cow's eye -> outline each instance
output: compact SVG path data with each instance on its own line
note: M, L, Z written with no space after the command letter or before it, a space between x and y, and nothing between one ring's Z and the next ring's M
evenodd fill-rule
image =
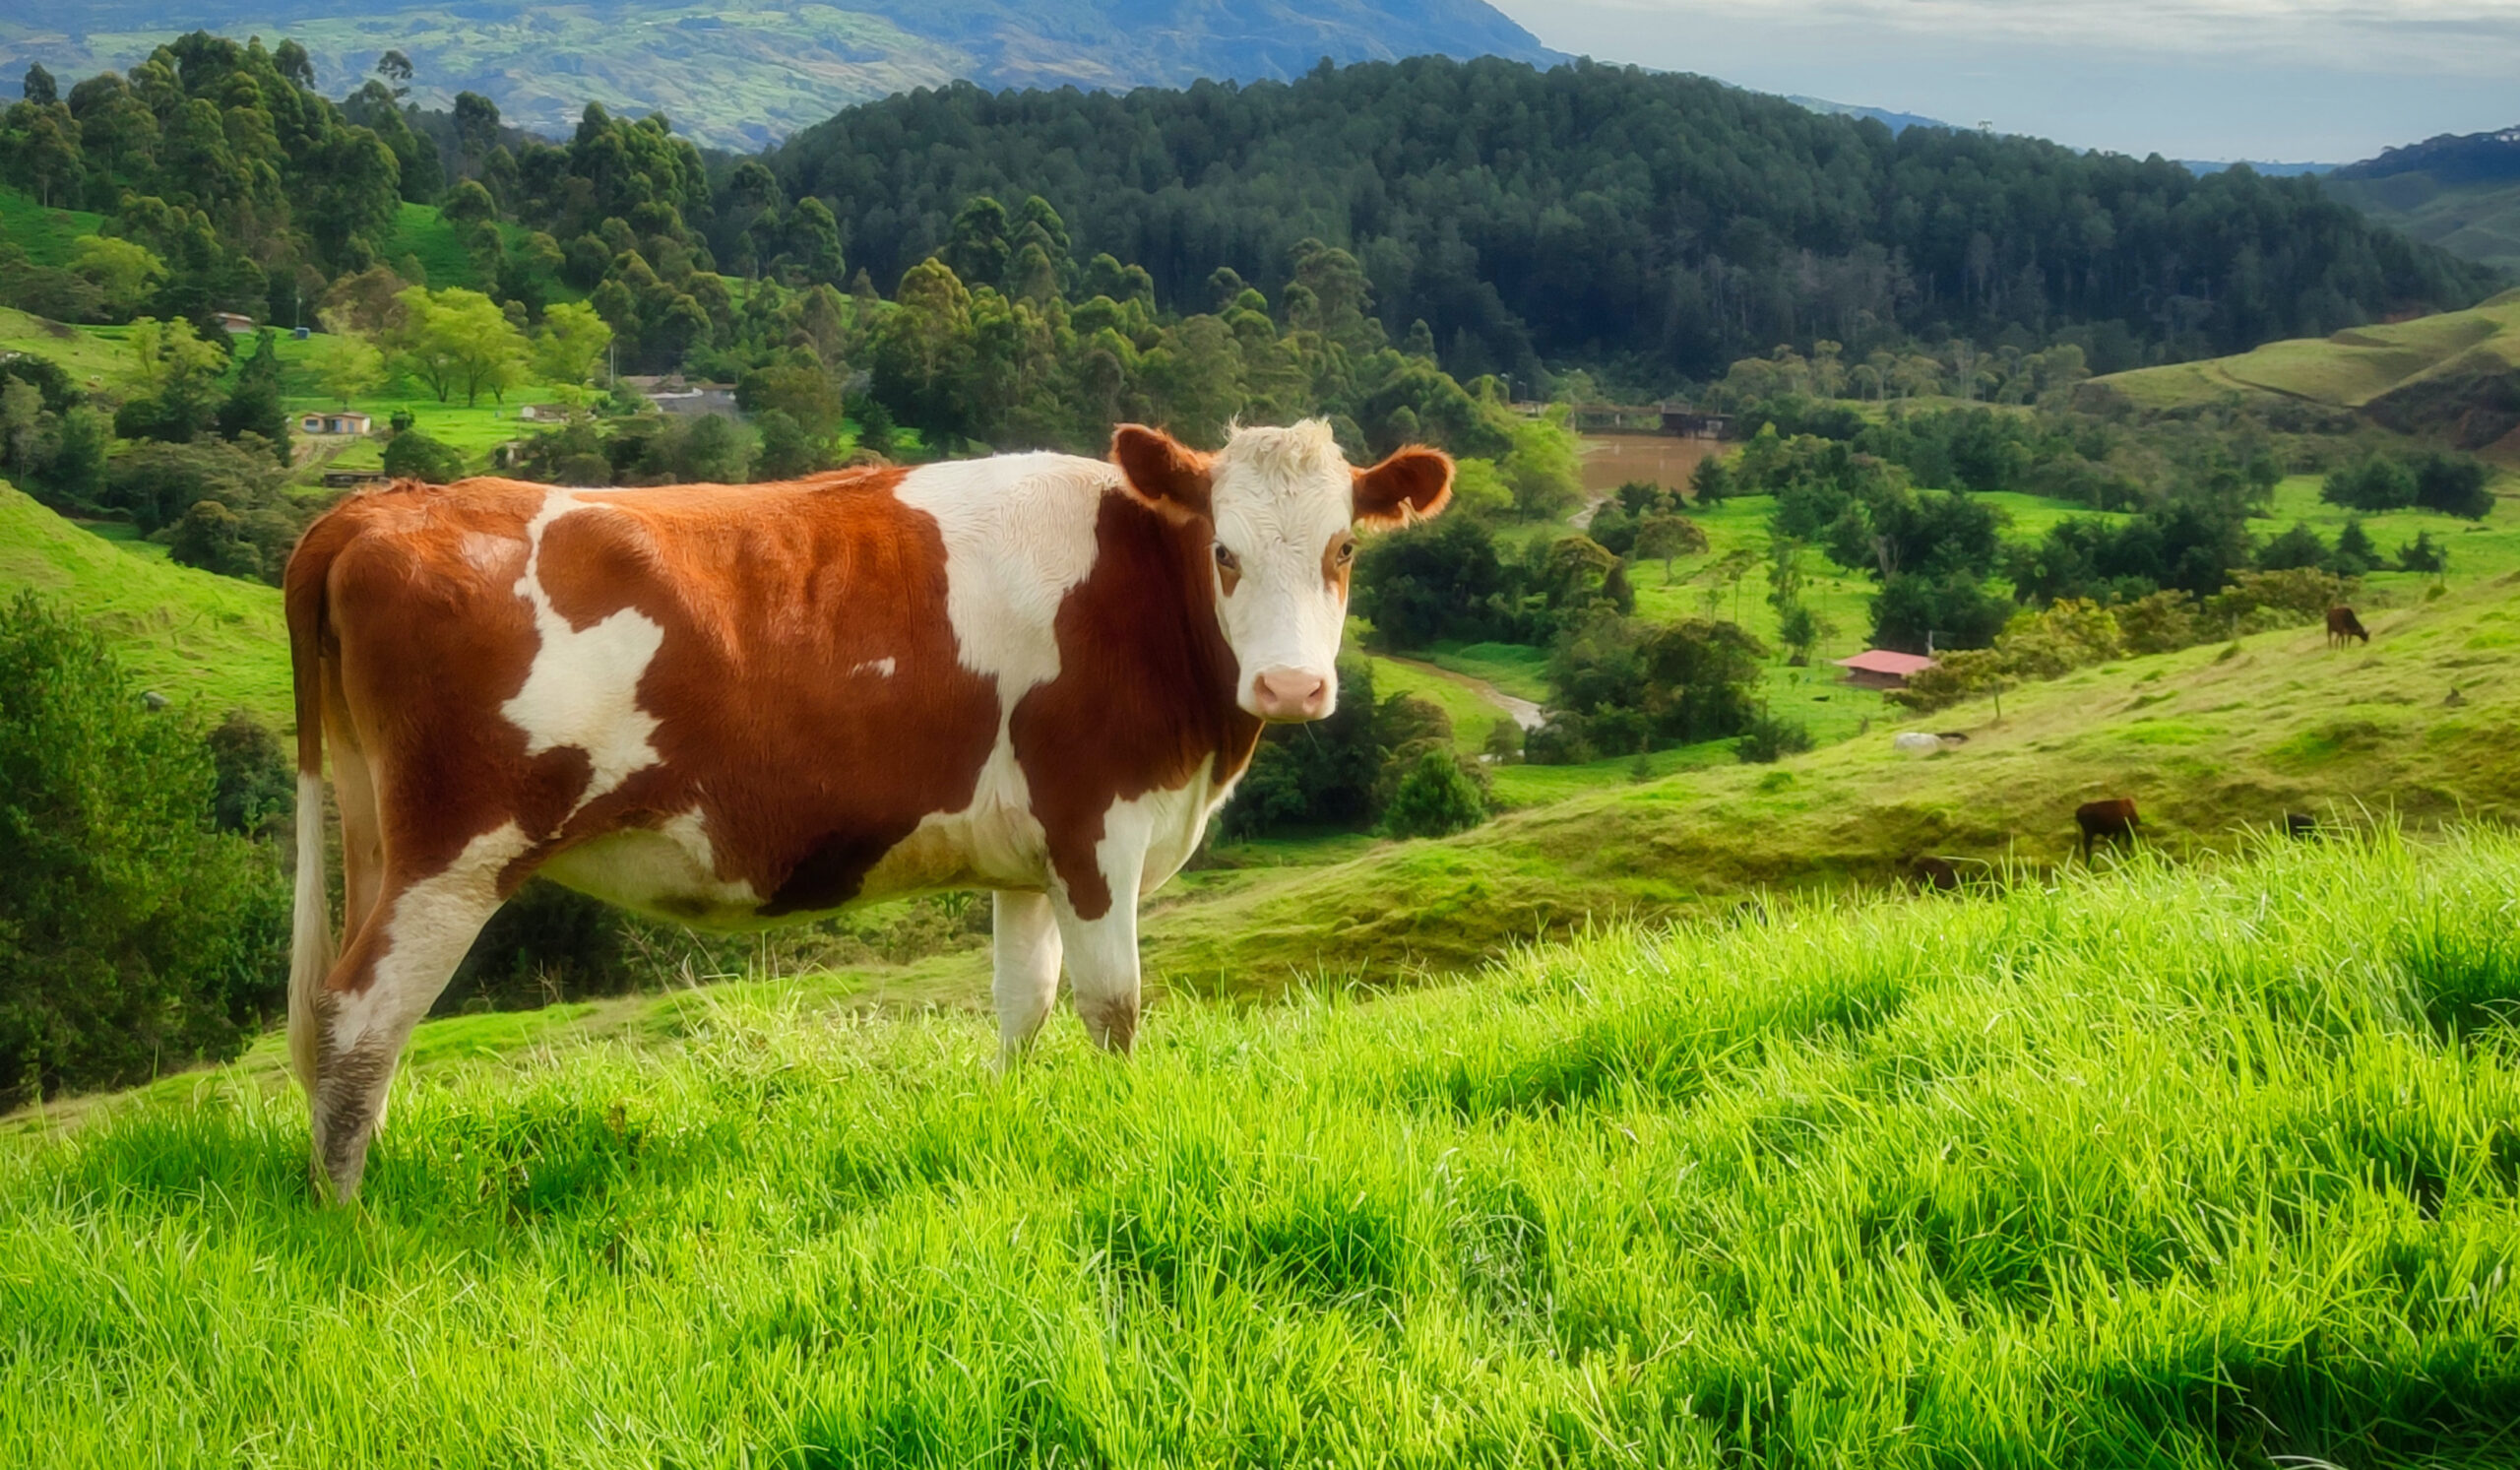
M1213 548L1214 554L1218 567L1227 572L1239 572L1239 560L1235 553L1223 543L1218 542Z
M1344 565L1350 563L1354 558L1356 543L1353 539L1342 543L1336 554L1336 559L1339 564Z

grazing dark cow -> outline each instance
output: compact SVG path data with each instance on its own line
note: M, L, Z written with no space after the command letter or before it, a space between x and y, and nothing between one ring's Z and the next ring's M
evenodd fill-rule
M2131 844L2136 835L2139 821L2135 800L2126 797L2085 802L2076 809L2075 816L2081 833L2080 852L2085 861L2089 861L2095 841L2105 839L2123 844Z
M2370 636L2350 607L2329 607L2325 615L2328 647L2340 647L2350 639L2358 639L2367 647Z
M1437 511L1449 495L1450 460L1408 448L1369 470L1351 470L1325 422L1239 430L1213 456L1134 425L1116 432L1111 463L1048 454L841 473L786 483L589 491L490 479L355 495L309 527L284 576L299 739L298 856L289 1032L295 1070L310 1094L318 1187L352 1195L403 1047L490 916L534 872L637 911L712 927L756 928L921 890L994 889L994 994L1004 1056L1019 1054L1051 1006L1064 959L1080 1016L1101 1045L1127 1050L1139 1016L1137 901L1178 869L1249 762L1263 724L1330 715L1357 526L1394 526ZM322 768L328 749L342 817L346 914L338 959L326 911Z
M1932 891L1954 891L1960 888L1962 880L1959 866L1949 860L1935 855L1920 855L1910 861L1909 867L1914 879L1920 887Z
M2315 837L2318 833L2318 822L2312 815L2299 812L2286 812L2283 818L2283 824L2286 835L2294 839L2305 839Z

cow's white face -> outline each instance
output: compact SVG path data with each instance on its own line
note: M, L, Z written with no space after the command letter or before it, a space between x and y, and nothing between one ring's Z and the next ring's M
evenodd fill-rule
M1405 448L1368 471L1350 468L1324 420L1314 419L1284 428L1237 428L1218 455L1199 455L1159 432L1125 424L1115 435L1113 455L1133 488L1176 514L1194 514L1210 533L1219 623L1238 665L1237 699L1244 711L1274 723L1322 719L1337 708L1336 661L1343 631L1357 528L1398 525L1437 513L1449 496L1452 462L1438 451Z

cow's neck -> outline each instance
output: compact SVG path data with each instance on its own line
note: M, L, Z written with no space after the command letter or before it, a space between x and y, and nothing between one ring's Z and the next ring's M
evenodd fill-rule
M1107 665L1133 710L1155 712L1158 727L1141 733L1156 748L1146 753L1186 776L1183 766L1214 761L1218 783L1232 781L1249 761L1260 732L1260 721L1241 709L1237 698L1238 663L1221 628L1212 561L1213 534L1203 521L1177 523L1124 495L1106 495L1099 516L1097 564L1083 590L1099 650L1080 649L1061 615L1062 658L1074 652Z

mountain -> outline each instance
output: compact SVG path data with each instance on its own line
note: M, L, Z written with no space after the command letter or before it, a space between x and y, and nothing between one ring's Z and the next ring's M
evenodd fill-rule
M1923 115L1870 106L1845 103L1803 95L1790 95L1786 99L1809 110L1829 115L1857 118L1870 118L1884 123L1895 136L1912 127L1950 128L1952 124Z
M64 77L134 64L159 42L194 29L297 40L315 59L319 87L336 96L355 86L385 48L401 49L415 65L411 100L440 107L467 89L490 96L511 125L565 136L589 100L635 113L662 109L683 134L714 148L754 150L865 99L962 78L988 87L1109 89L1299 77L1325 57L1343 62L1434 53L1463 57L1492 54L1541 63L1562 59L1483 0L847 0L838 5L799 0L464 0L441 6L351 7L343 0L67 0L41 16L0 19L0 76L38 62Z
M2377 158L2337 169L2324 182L2329 194L2411 235L2461 256L2520 275L2520 125L2495 132L2441 136L2382 153Z

